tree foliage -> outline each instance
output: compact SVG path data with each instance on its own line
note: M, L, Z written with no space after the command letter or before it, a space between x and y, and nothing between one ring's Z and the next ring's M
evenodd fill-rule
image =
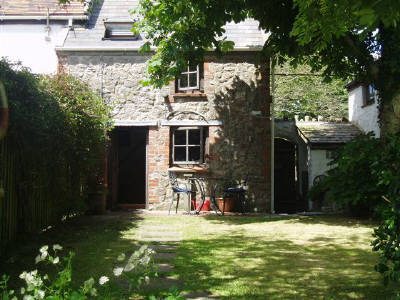
M286 119L294 119L295 114L302 118L309 116L315 118L322 116L325 120L334 119L348 118L347 108L348 106L347 93L344 80L334 79L328 82L324 81L322 75L316 73L312 73L309 66L305 65L299 65L295 68L286 63L276 68L274 101L275 101L274 111L277 118Z
M156 53L149 65L151 83L158 85L162 84L163 80L176 73L189 59L200 58L206 50L213 48L222 53L227 43L222 37L224 33L223 26L229 21L239 22L250 16L260 22L260 27L271 34L264 47L264 52L268 54L282 54L297 59L304 59L311 64L314 69L319 70L324 66L323 73L327 75L337 75L341 77L358 76L370 80L376 80L381 74L381 59L377 59L379 54L385 59L386 44L395 37L388 39L386 33L398 33L397 23L400 19L400 2L392 0L376 1L362 0L352 1L348 0L332 1L306 0L274 0L270 1L248 0L199 1L187 0L162 0L158 1L140 0L140 8L135 12L144 17L135 26L137 30L143 30L156 48Z
M25 213L32 195L38 195L37 189L43 191L42 196L47 195L45 200L52 204L52 215L58 219L62 216L80 210L86 197L88 178L98 173L99 159L102 159L105 147L106 131L110 126L109 110L100 97L93 93L88 86L68 75L59 75L52 77L42 77L34 75L19 65L11 65L3 60L0 64L0 81L4 83L9 102L10 118L9 131L4 141L16 159L15 178L18 183L18 197L23 199L22 203L27 201L26 207L22 209L20 213Z

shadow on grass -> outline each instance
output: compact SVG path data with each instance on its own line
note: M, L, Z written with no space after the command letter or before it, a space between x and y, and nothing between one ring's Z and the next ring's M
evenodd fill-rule
M32 270L38 268L34 263L34 259L38 253L38 249L44 245L60 244L64 247L63 254L71 251L76 254L73 260L73 281L78 285L90 277L98 278L103 275L111 275L113 266L116 262L116 257L123 252L127 253L132 252L137 244L133 238L129 238L131 229L133 234L138 223L142 218L140 215L123 212L118 212L107 215L97 216L80 216L67 222L50 229L40 234L21 239L14 244L13 249L0 263L1 274L6 274L10 275L10 286L14 288L20 286L21 282L17 276L24 270Z
M211 239L195 239L184 241L179 248L179 255L176 260L176 273L185 283L184 288L186 292L205 291L210 291L220 299L287 299L293 298L304 299L312 298L341 299L355 298L362 299L389 299L395 296L394 287L384 287L379 276L372 268L377 258L369 251L360 249L348 248L332 243L322 246L315 247L298 245L288 240L277 240L271 241L256 239L238 234Z
M223 216L209 215L202 216L206 219L212 223L219 224L223 223L225 224L240 225L258 223L265 223L283 221L293 222L305 224L318 224L332 226L358 227L361 226L376 226L378 222L367 219L362 219L352 218L342 215L321 215L315 216L293 215L233 215L229 216L227 215Z

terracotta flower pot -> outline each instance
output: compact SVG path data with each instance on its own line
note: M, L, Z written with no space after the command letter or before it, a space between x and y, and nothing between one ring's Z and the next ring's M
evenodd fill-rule
M217 198L217 201L218 207L220 211L229 212L234 212L235 208L235 203L234 198L225 198L225 201L224 198ZM225 202L225 208L224 205L224 200Z

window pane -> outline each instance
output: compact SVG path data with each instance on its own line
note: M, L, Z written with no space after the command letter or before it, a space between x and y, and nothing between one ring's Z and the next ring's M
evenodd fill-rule
M190 73L189 76L189 87L197 87L197 73Z
M200 129L190 129L189 132L189 144L192 145L200 145Z
M179 84L179 88L187 88L188 86L188 75L186 74L180 74L182 75L178 78L180 79Z
M186 161L186 147L175 147L174 150L174 161Z
M177 145L186 145L186 130L176 130L174 133L174 144Z
M189 68L189 72L191 72L196 71L197 73L197 65L190 65Z
M193 147L189 147L189 161L200 161L200 146L191 146Z

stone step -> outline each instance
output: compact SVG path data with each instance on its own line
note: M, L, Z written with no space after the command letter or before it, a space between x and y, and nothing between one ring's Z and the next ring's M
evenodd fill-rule
M174 266L170 264L166 263L157 263L158 271L160 273L167 273L171 272L174 268Z
M159 253L160 252L172 252L176 251L177 247L177 245L159 244L161 245L149 245L149 248Z
M182 295L185 299L190 300L204 300L213 299L217 299L217 298L212 296L210 292L204 291L198 291L194 292L186 293Z
M171 253L163 252L161 253L156 253L154 257L155 261L170 261L175 259L176 255L176 253Z
M151 292L158 291L168 291L170 288L175 287L180 290L183 286L183 282L181 280L169 277L167 278L158 278L152 279L148 285L143 286L143 289L147 291L153 291Z
M140 237L139 240L143 242L177 242L182 241L182 237L164 237L160 238L156 237L151 237L151 236L149 237Z

